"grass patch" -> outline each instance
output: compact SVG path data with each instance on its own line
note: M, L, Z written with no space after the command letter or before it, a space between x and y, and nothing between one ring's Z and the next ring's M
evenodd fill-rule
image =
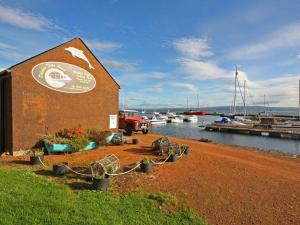
M68 186L50 182L28 171L17 171L0 168L0 224L10 225L11 224L73 224L80 224L115 225L156 224L181 224L179 225L191 224L195 225L199 224L207 224L195 214L188 210L183 210L167 214L162 211L153 200L161 202L165 202L166 197L162 194L150 196L143 196L137 193L132 193L122 196L109 192L84 191L76 193L71 190Z

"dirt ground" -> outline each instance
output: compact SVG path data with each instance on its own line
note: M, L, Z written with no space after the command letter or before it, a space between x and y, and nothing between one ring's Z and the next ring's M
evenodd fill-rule
M169 138L173 141L190 146L190 154L173 163L155 166L153 172L149 174L144 174L137 171L130 174L112 178L112 189L120 193L136 189L152 192L165 192L177 197L179 203L189 206L205 218L212 224L243 224L247 225L254 224L300 224L300 159L285 156L278 154L262 152L253 149L229 146L221 144L206 143L180 138ZM75 167L86 165L93 161L98 160L110 153L114 153L120 159L121 165L130 167L145 157L158 159L151 150L151 143L160 136L152 134L145 135L138 134L134 135L141 141L139 145L127 144L120 146L112 146L102 147L97 150L72 154L49 156L45 156L45 162L48 167L48 174L51 174L51 164L67 161L71 167ZM29 157L20 157L2 156L0 160L0 165L23 169L29 169L37 170L37 167L32 167L27 162ZM38 170L42 171L42 167L38 166ZM80 186L72 185L75 189Z

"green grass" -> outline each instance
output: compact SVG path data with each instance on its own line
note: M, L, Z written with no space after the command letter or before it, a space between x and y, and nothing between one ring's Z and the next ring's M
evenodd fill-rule
M161 224L178 224L182 225L189 224L197 225L198 224L207 224L195 214L188 210L183 210L167 214L162 211L156 201L158 198L159 203L164 201L161 194L156 196L152 195L150 198L134 192L123 196L119 196L111 192L82 191L77 193L73 192L68 186L53 183L27 171L20 171L4 169L0 169L0 224L10 225L11 224L52 224L95 224L99 225L104 224L112 225L127 224L129 225L142 224L156 225Z

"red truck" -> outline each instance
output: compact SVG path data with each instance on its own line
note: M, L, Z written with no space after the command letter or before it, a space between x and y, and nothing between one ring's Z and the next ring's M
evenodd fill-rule
M143 131L142 132L143 134L147 134L150 128L150 124L149 120L142 119L142 118L139 112L134 110L120 110L119 113L119 129L122 129L126 131L127 135L131 136L133 132Z

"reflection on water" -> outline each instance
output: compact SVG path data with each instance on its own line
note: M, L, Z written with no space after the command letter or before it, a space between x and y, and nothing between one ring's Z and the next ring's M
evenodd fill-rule
M254 147L262 149L279 151L286 153L296 154L300 155L300 142L297 140L282 139L276 138L258 136L254 136L238 134L234 134L214 132L209 132L202 130L199 126L201 123L201 118L200 116L198 123L189 123L187 122L175 124L176 123L169 123L165 125L158 125L152 126L151 132L154 133L162 134L171 136L182 137L193 139L197 139L206 138L210 139L217 143L223 143L225 144L236 145ZM210 123L219 117L213 116L205 116L205 123Z

